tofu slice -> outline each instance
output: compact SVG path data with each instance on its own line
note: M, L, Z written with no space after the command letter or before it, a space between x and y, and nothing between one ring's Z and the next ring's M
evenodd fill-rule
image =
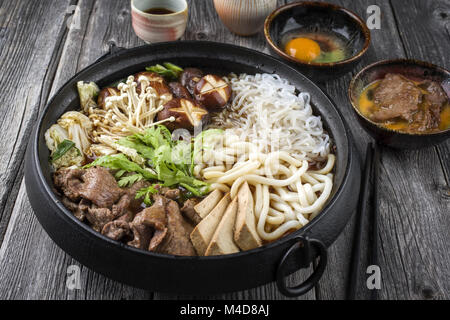
M240 251L234 242L233 237L234 225L236 217L238 205L237 197L229 205L226 210L217 228L205 253L205 256L219 255L235 253Z
M240 188L237 195L238 203L238 207L236 220L235 224L234 241L239 247L243 251L252 249L261 246L262 242L256 230L256 220L254 212L254 204L252 195L251 191L247 182L245 182Z
M216 190L212 191L209 195L194 207L194 209L199 216L203 219L204 218L215 208L218 203L223 197L223 195L221 191L216 189Z
M190 235L190 238L199 256L203 256L204 255L217 227L221 220L231 200L228 192L217 204L214 208L194 229Z

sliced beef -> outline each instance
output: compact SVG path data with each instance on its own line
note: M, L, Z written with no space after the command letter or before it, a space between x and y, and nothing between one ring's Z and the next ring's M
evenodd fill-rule
M86 217L89 222L93 228L97 231L101 231L106 224L110 222L128 214L132 214L128 209L130 202L128 194L124 194L116 204L113 204L111 209L104 207L99 207L93 204L87 209Z
M136 199L136 193L141 189L148 187L150 183L144 180L140 180L132 185L132 186L125 189L128 195L129 195L130 201L129 209L135 212L136 213L141 210L142 210L142 202L143 202L142 198Z
M118 185L112 174L104 167L93 167L86 170L82 177L83 182L80 186L79 193L80 196L91 201L99 207L110 208L120 198L124 191L118 187Z
M112 205L112 214L113 214L115 218L117 218L125 214L130 206L131 202L131 198L129 194L125 193L121 196L121 197L117 203Z
M166 235L168 230L167 225L167 216L166 211L167 199L161 196L157 196L155 199L155 203L149 208L145 209L144 218L144 223L154 229L154 233L149 245L148 250L153 251L156 249L163 240Z
M148 226L143 223L143 215L144 209L134 217L133 221L129 225L133 234L133 240L129 241L127 244L136 248L147 250L151 239L153 235L153 229L149 226Z
M424 109L428 109L431 114L432 119L433 123L433 128L438 128L440 121L440 115L442 107L447 103L449 99L447 95L441 86L437 82L429 81L424 81L420 86L425 89L428 93L424 95L423 101L424 103Z
M94 167L86 170L82 169L65 169L57 171L54 176L55 186L64 193L62 200L65 206L74 213L77 218L81 220L86 219L93 228L97 231L101 231L106 224L124 215L129 211L129 207L133 204L134 196L118 187L116 180L108 170L102 167Z
M69 199L69 198L64 196L62 199L62 202L66 208L68 208L74 215L78 220L83 221L85 220L85 217L90 204L88 200L82 199L78 202L74 202Z
M410 131L414 132L418 132L431 131L438 128L440 123L440 115L442 106L448 101L448 97L442 88L438 83L431 81L427 80L418 85L419 87L426 91L422 98L422 103L417 113L413 117L413 122L410 126Z
M132 222L133 218L134 220L135 214L130 210L127 211L127 212L115 220L129 222L127 223Z
M109 222L114 220L116 217L109 208L99 207L93 205L87 209L86 218L89 222L93 229L99 232L100 232L105 225Z
M157 246L161 240L165 237L167 230L166 226L167 222L165 207L166 207L166 199L162 196L155 198L154 204L150 207L145 209L138 213L130 224L134 237L132 241L128 242L129 245L138 248L147 250L151 247Z
M183 219L177 203L159 194L153 196L154 204L150 207L145 209L138 213L134 219L130 224L134 237L128 244L137 248L146 249L157 252L178 255L196 255L195 250L190 240L189 235L193 228Z
M422 98L421 90L411 81L400 75L396 74L387 74L374 91L374 103L381 108L375 112L374 112L371 118L375 121L385 121L397 118L403 119L407 121L412 121L413 114L417 112Z
M81 190L83 182L82 178L86 170L78 169L62 169L55 172L54 177L54 184L56 188L59 188L70 201L76 201L80 199L80 195L79 191Z
M171 189L166 187L162 187L160 190L160 193L167 198L171 199L172 200L178 200L180 197L180 190L175 188L176 189Z
M181 214L177 203L172 200L168 200L166 209L167 219L167 234L161 243L155 249L156 252L185 256L195 256L196 252L190 240L189 236L192 229L186 222L183 218Z
M436 105L440 107L448 101L448 97L446 93L445 93L443 89L437 82L427 80L422 82L419 86L428 92L429 93L425 95L425 99L431 104Z
M126 237L128 238L132 236L131 228L130 227L128 222L118 219L117 219L106 224L103 228L101 233L106 236L114 240L120 240Z
M101 233L114 240L125 240L130 241L134 238L129 224L133 219L135 215L130 209L127 212L115 220L107 223L104 226Z
M99 207L111 207L120 198L123 193L123 191L119 188L115 179L106 168L100 167L94 167L86 170L80 169L65 169L57 171L54 176L54 185L64 193L64 195L72 201L76 201L82 198L90 201Z
M197 198L193 198L186 201L185 201L182 208L181 209L182 214L193 223L194 226L198 224L202 220L201 218L195 210L194 208L197 203L199 202Z
M112 239L124 242L131 246L141 249L176 255L196 255L195 251L190 241L189 235L193 227L185 221L175 200L180 198L180 189L159 188L159 193L153 196L154 203L150 208L141 209L142 199L135 200L137 191L150 185L146 182L139 182L126 189L120 189L111 173L107 169L100 167L85 169L65 169L57 171L54 176L55 187L63 193L62 202L80 220L87 220L93 229Z
M435 118L430 108L423 108L413 115L413 123L409 124L408 131L413 132L422 132L426 131L434 129L432 128L437 128L439 124L439 120Z

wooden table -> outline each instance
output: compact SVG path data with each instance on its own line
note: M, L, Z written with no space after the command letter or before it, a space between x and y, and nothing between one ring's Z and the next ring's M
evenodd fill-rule
M23 177L24 154L30 134L39 114L49 99L64 82L106 52L110 43L129 48L144 44L133 32L130 21L130 2L123 0L43 0L39 1L25 0L12 1L0 0L0 182L0 298L7 299L160 299L193 297L155 293L133 288L111 280L82 266L56 246L43 230L34 216L27 197ZM383 299L450 299L450 293L450 205L450 140L440 146L416 151L399 151L383 148L380 170L379 260L382 278L379 296ZM446 0L357 0L333 0L332 2L351 9L366 19L368 6L375 4L381 8L381 29L372 31L372 44L357 71L365 65L382 59L407 57L429 61L446 68L450 68L450 2ZM190 21L183 39L211 40L237 44L269 53L262 32L252 37L241 37L231 33L221 24L210 0L190 0ZM353 218L344 231L329 250L329 264L323 277L316 288L299 299L343 299L345 295L354 226ZM323 88L332 97L350 125L358 150L362 153L370 139L358 124L351 111L346 92L352 73L342 78L322 84ZM253 299L284 299L273 283L258 288L209 298ZM366 287L368 228L365 224L364 245L357 297L364 298L370 294ZM66 285L68 268L72 265L80 266L81 289L69 290ZM298 282L308 276L311 270L301 270L290 277L289 282ZM280 6L287 1L278 0Z

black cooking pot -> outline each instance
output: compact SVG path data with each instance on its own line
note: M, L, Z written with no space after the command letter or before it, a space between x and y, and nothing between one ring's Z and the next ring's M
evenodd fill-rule
M84 265L108 277L133 286L159 292L186 293L221 293L251 288L276 280L281 292L290 296L303 294L314 286L324 271L327 254L326 248L331 245L341 232L355 209L360 182L360 164L354 148L352 138L343 118L331 100L314 84L300 73L279 60L256 51L232 45L211 42L179 41L168 43L163 43L112 52L70 79L52 98L43 112L33 133L27 150L25 176L28 196L37 218L50 237L67 253ZM66 110L79 110L79 100L76 88L76 81L93 81L102 87L142 70L147 66L169 61L181 66L193 66L218 73L276 73L289 81L300 91L309 92L315 113L320 115L337 148L333 194L321 213L303 228L275 242L256 249L229 255L206 257L185 257L160 254L137 249L107 238L76 219L64 206L52 188L52 171L48 161L49 152L45 144L44 133ZM284 277L300 268L309 266L313 259L319 256L321 260L311 277L295 288L286 288Z

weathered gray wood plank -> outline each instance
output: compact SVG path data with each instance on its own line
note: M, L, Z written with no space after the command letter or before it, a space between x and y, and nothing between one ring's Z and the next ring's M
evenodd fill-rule
M425 162L420 150L406 153L400 153L387 149L383 151L390 159L394 158L398 161L383 161L380 174L380 198L384 200L380 202L380 263L382 267L382 283L381 298L390 299L422 299L433 298L448 299L450 291L450 275L448 267L450 262L450 253L448 249L450 220L448 214L450 210L450 198L444 194L445 180L441 170L430 165L430 162L435 164L439 162L436 152L430 152L430 156ZM406 166L399 165L406 162ZM424 179L416 179L424 176Z
M440 160L437 153L432 148L427 150L407 151L383 149L383 165L382 174L380 184L383 188L379 196L380 206L380 244L380 264L383 280L381 298L399 299L410 298L427 298L420 291L419 286L412 292L407 288L411 288L410 279L414 276L416 283L420 283L429 296L444 297L448 295L448 291L441 281L431 279L443 279L436 274L445 272L440 264L435 264L433 257L442 258L441 248L443 241L448 240L443 232L448 226L448 191L444 177L442 165L446 166L445 160ZM407 56L402 40L406 37L397 32L398 18L393 13L389 3L385 1L334 1L357 12L360 16L365 17L365 10L369 5L376 4L380 6L382 14L382 25L380 30L371 30L372 44L358 70L369 63L383 59L403 57ZM350 79L350 74L341 79L326 84L326 90L335 100L352 128L359 150L364 151L363 146L369 140L367 135L356 122L349 105L346 91ZM325 281L321 281L319 288L319 297L338 297L341 290L335 291L339 277L335 277L333 270L340 270L333 265L343 263L342 255L337 255L335 261L332 257L327 272L333 272ZM369 298L369 292L365 287L365 270L368 265L368 236L369 226L366 219L363 235L364 248L361 264L361 273L359 277L358 298ZM396 229L406 225L415 229L408 236L415 239L418 251L404 252L402 240L392 241L393 237L400 238L406 234L396 235ZM407 16L413 21L418 19L414 14L416 6L405 6L393 1L397 5L402 8L401 21ZM423 239L416 230L418 225L437 231L439 235L435 238ZM420 270L417 260L421 257L426 257L423 262L434 265L434 270ZM387 217L384 213L391 210L395 203L402 203L402 210L397 210L395 215ZM404 267L398 257L409 259L414 266L413 270ZM415 170L418 161L429 164L425 170ZM432 176L435 183L434 190L424 185ZM432 33L439 33L439 26L431 25L427 32ZM439 153L448 159L448 150L439 146ZM419 208L415 202L406 199L420 199L423 206ZM384 180L398 172L402 172L396 179ZM387 225L386 218L395 219L395 223ZM412 33L421 28L413 28L411 26L407 29ZM444 254L444 261L448 261L448 249ZM427 22L421 20L421 24L429 26ZM447 223L442 226L442 219ZM442 244L435 244L436 240ZM424 54L425 61L428 56ZM400 28L400 33L405 31ZM417 48L422 47L417 43Z
M385 149L386 155L396 160L391 162L383 161L381 181L382 189L382 198L390 200L381 203L380 240L383 250L381 261L385 267L381 297L389 299L394 297L402 299L448 299L450 295L450 275L448 267L450 263L450 253L448 249L450 220L450 203L448 177L450 165L449 156L449 140L443 145L425 150L400 153ZM406 57L424 60L449 68L450 37L448 31L450 20L450 3L446 1L416 1L409 1L407 6L397 1L391 1Z
M368 6L374 4L380 6L382 13L382 30L371 30L371 46L359 65L351 73L333 81L324 84L324 89L333 99L349 125L357 148L363 161L367 143L372 140L358 123L349 104L347 96L347 89L353 75L366 65L378 60L389 58L401 57L403 53L396 28L394 18L389 3L383 0L374 1L370 0L355 1L345 0L333 0L329 2L348 8L358 14L364 21L367 17L366 11ZM344 299L349 276L349 267L354 234L355 215L349 224L333 246L329 250L329 263L323 278L319 284L319 294L321 299ZM368 233L370 226L370 222L366 216L363 220L363 226L361 250L360 273L358 277L358 285L356 293L358 299L367 298L369 293L365 288L366 275L365 271L368 264L369 242Z
M151 293L123 285L106 278L80 265L56 246L43 230L35 218L27 198L23 181L14 206L3 245L0 250L0 297L16 299L151 299ZM72 25L66 36L60 51L53 75L54 79L48 89L47 96L51 96L68 78L92 62L107 51L109 42L114 40L119 46L128 47L139 45L140 41L130 31L131 25L129 19L129 3L121 1L83 1L78 2L78 7L72 20ZM66 286L67 268L72 264L80 267L80 277L81 283L80 290L68 290ZM66 6L62 6L56 15L64 17ZM80 29L76 28L78 20Z
M21 166L32 123L35 121L42 96L41 89L53 76L51 68L46 68L51 65L52 58L57 49L63 33L64 12L70 0L66 0L53 4L49 2L33 1L20 2L16 1L3 1L0 5L0 70L0 84L2 91L0 98L0 129L2 133L0 140L0 179L2 183L0 187L0 244L4 235L22 176ZM41 19L45 15L48 19Z
M442 168L448 165L448 143L438 148L441 160L433 149L417 151L399 151L387 150L382 154L383 162L390 168L383 172L392 176L392 171L404 173L397 179L392 179L390 184L386 184L385 177L381 178L380 184L384 191L380 195L380 211L391 210L392 203L404 203L401 212L396 213L396 225L409 225L408 221L413 221L432 230L440 230L437 239L419 239L419 234L414 233L410 234L419 244L419 250L426 252L427 263L432 263L434 257L443 255L438 253L442 245L433 242L447 240L442 234L446 227L438 227L445 219L448 227L448 200L449 190L446 185ZM398 20L405 21L405 17L417 23L416 10L431 12L434 17L442 15L442 4L433 3L441 10L420 7L431 2L421 2L406 7L398 1L393 1L402 11L399 19L393 12L389 1L330 1L353 10L362 17L366 18L366 7L375 4L381 7L382 23L381 30L371 30L372 42L371 47L359 67L353 74L365 65L380 60L408 56L401 40L410 36L401 36L397 29ZM402 249L402 242L389 241L389 245L380 246L380 254L386 259L380 259L381 272L385 276L396 277L396 281L383 279L381 298L425 298L418 290L413 294L407 290L411 285L405 280L417 276L417 282L434 284L425 288L433 290L433 295L439 297L448 296L442 282L429 280L434 278L439 279L437 272L446 272L438 267L432 272L414 269L403 268L402 264L391 258L392 252L399 256L408 256ZM319 285L318 294L320 298L343 298L341 287L346 285L348 280L348 258L346 262L344 257L349 257L353 234L346 233L354 228L348 225L343 234L330 249L330 262L324 277ZM347 99L347 89L352 75L347 75L340 79L328 82L325 86L327 92L332 96L351 127L360 153L365 151L365 145L370 139L355 119ZM365 271L369 263L368 256L369 233L370 221L366 218L363 230L363 253L360 264L359 286L357 292L357 298L368 298L370 293L365 287L366 276ZM445 33L442 23L428 23L421 18L421 26L426 24L426 28L409 27L404 30L400 27L400 32L415 34L416 30L427 33L423 38L437 34L442 38ZM386 238L391 238L395 229L392 225L386 225L385 217L382 213L380 220L380 243ZM439 190L438 196L433 188L427 188L422 185L423 181L429 181L431 176L436 180L435 189ZM419 209L413 201L405 203L405 199L423 199L428 203ZM428 163L430 170L414 170L418 158L421 163ZM410 252L409 259L415 262L424 253ZM446 39L436 39L430 42L437 46ZM445 60L445 52L437 51L437 55ZM418 41L410 47L424 48ZM443 258L448 263L448 249ZM427 60L428 54L423 51L423 59ZM432 219L425 217L432 215ZM393 289L394 283L397 288Z

